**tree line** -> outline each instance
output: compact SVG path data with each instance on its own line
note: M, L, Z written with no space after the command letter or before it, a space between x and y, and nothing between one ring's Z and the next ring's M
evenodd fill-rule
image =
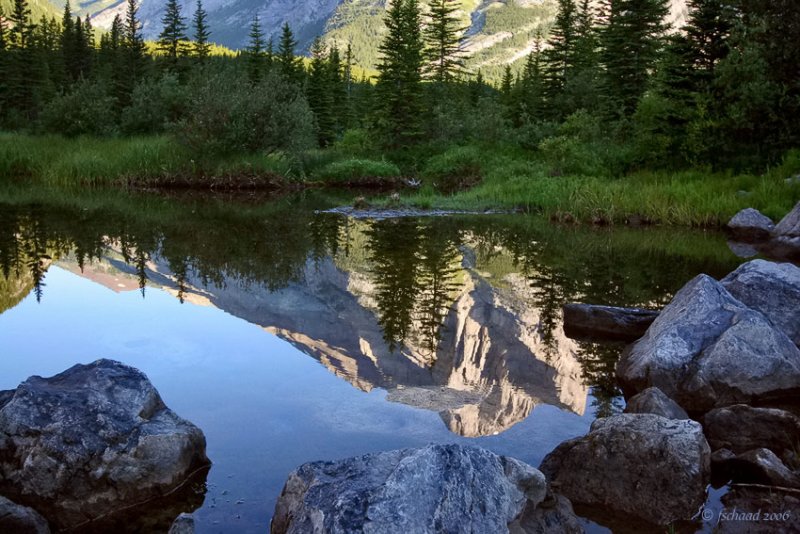
M27 0L14 0L13 10L0 18L0 123L4 129L31 129L68 134L127 135L175 131L186 143L202 150L283 150L313 146L330 147L354 131L386 150L411 150L422 145L503 140L562 161L566 173L571 162L589 159L588 153L615 154L612 167L704 165L752 167L772 163L800 142L800 124L794 119L800 110L800 13L790 0L689 0L685 27L669 28L669 0L558 0L558 13L547 36L537 31L521 70L508 65L502 79L488 82L465 67L464 34L456 0L435 0L422 7L418 0L393 0L385 12L386 29L374 78L356 77L352 51L315 40L308 59L299 56L291 27L284 25L277 43L267 40L258 15L251 22L248 47L233 56L214 56L206 12L199 0L189 20L176 0L167 0L160 36L155 44L143 41L136 0L128 0L125 15L116 17L108 31L97 34L89 17L75 17L66 3L62 19L32 21Z

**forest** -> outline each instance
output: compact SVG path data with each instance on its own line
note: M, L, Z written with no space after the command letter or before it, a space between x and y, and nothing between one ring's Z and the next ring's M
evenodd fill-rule
M800 171L800 29L800 13L790 0L689 0L686 27L669 28L667 0L561 0L548 34L538 33L521 71L508 66L500 79L467 70L461 21L454 0L437 0L422 7L417 0L396 0L387 7L377 65L356 65L350 47L341 49L318 38L304 57L288 24L277 42L267 41L259 18L252 19L247 49L234 52L215 46L202 1L190 7L168 0L158 41L144 41L135 0L128 0L124 17L117 16L109 31L95 31L89 18L74 17L67 1L62 19L33 19L27 0L14 0L12 9L0 15L0 176L64 186L115 183L150 186L276 187L277 183L404 186L402 193L385 200L422 206L503 207L545 212L555 217L617 222L636 214L655 222L714 225L749 204L775 217L788 211L800 185L789 177Z

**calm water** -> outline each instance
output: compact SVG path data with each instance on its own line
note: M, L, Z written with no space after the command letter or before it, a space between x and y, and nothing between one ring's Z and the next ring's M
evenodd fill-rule
M168 514L195 509L198 532L265 532L287 474L301 463L432 443L458 442L476 445L537 465L559 442L585 433L594 418L620 411L623 405L612 376L619 348L575 342L563 336L560 308L568 300L659 308L689 279L700 272L722 277L739 263L720 236L714 233L562 227L525 215L363 221L314 212L341 200L311 196L276 199L199 199L98 194L72 199L20 191L0 193L0 389L11 389L31 375L51 376L77 363L110 357L144 370L171 408L204 430L213 467L191 496L180 496Z

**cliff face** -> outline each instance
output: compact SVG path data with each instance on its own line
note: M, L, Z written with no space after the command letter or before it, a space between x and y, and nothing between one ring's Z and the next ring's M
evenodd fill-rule
M299 281L275 291L227 276L220 287L205 284L199 279L186 279L184 298L190 301L208 303L281 337L360 390L386 389L389 400L438 412L449 429L458 434L472 437L500 433L526 418L537 405L544 403L581 414L585 410L587 395L573 342L557 332L554 339L544 338L538 312L527 297L528 281L515 275L506 275L497 288L464 261L453 298L443 316L437 349L419 341L421 336L409 335L405 342L391 349L385 338L374 297L375 285L369 273L341 270L330 257L317 262L309 260ZM149 278L174 293L174 278L165 263L157 258L149 264ZM97 280L97 271L108 272L104 266L87 266L82 275ZM418 324L411 324L412 333L423 328ZM114 261L116 268L127 268Z

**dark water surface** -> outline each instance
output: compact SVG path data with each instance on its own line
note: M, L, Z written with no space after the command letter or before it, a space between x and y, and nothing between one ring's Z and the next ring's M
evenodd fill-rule
M561 307L568 300L659 308L696 273L724 276L739 263L720 234L659 229L561 227L531 216L503 215L367 221L314 213L341 200L312 195L275 199L196 199L97 193L77 197L16 191L0 193L0 389L12 389L30 375L51 376L75 364L110 357L145 371L169 407L204 430L213 464L204 487L183 505L189 512L200 499L204 504L195 514L198 532L265 532L287 474L299 464L431 443L462 442L513 456L536 466L560 442L585 433L594 418L617 412L624 406L612 376L619 348L572 341L562 334ZM120 530L136 530L135 521Z

